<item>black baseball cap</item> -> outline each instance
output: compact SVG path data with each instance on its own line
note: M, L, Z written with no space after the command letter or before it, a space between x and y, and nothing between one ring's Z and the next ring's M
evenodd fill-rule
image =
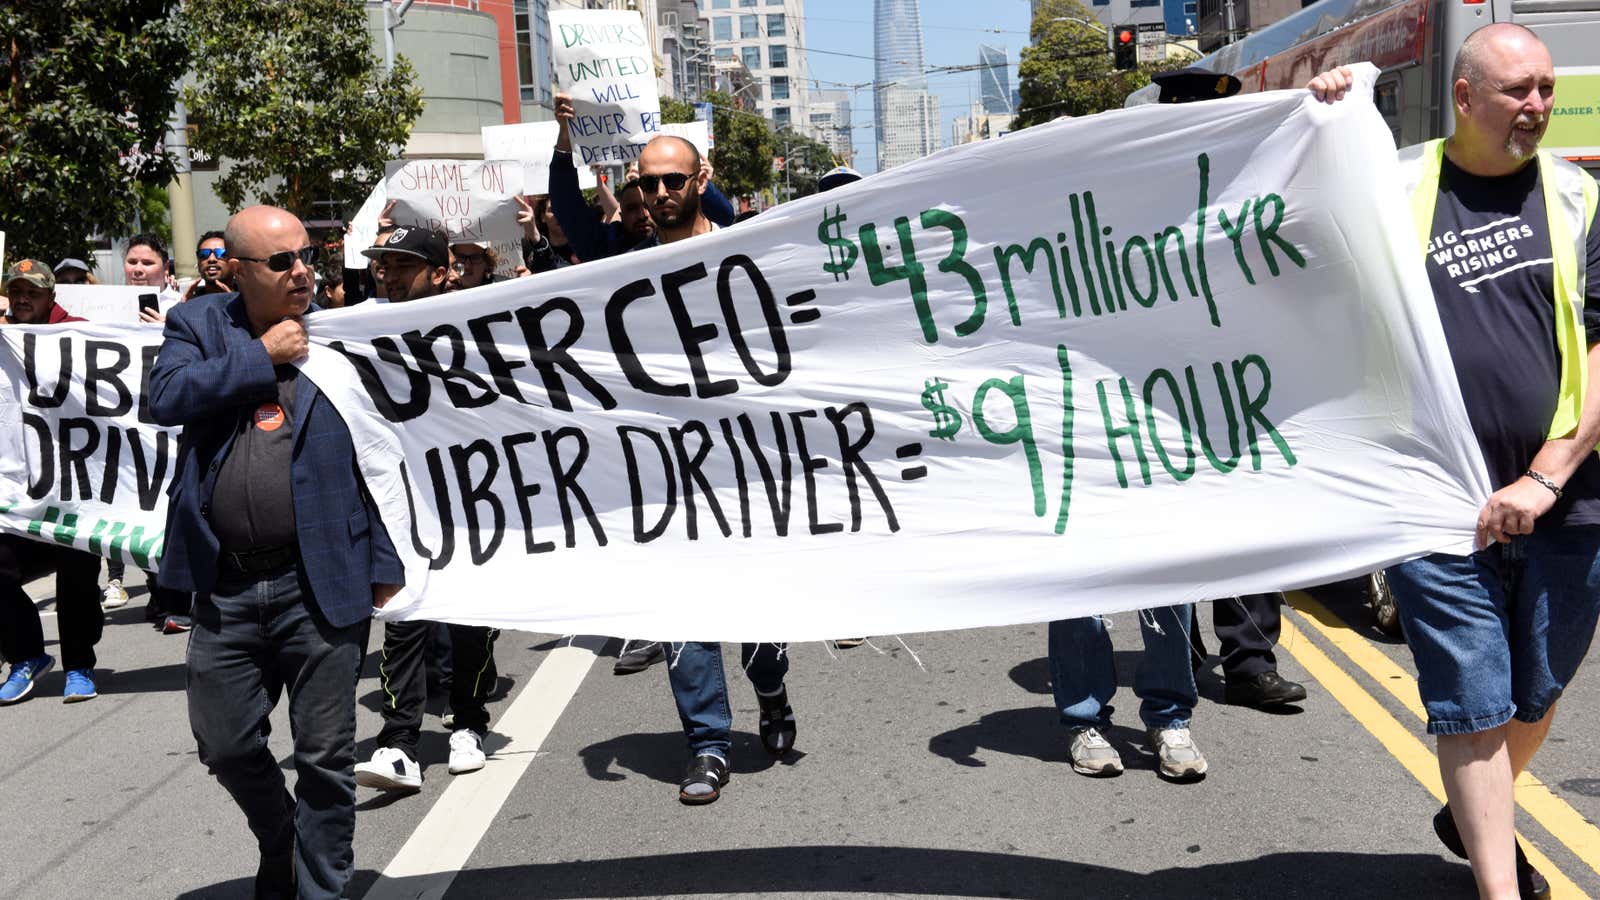
M1158 73L1152 76L1152 81L1160 87L1159 103L1185 103L1232 96L1240 91L1242 84L1237 78L1229 74L1215 72L1199 67L1187 67L1181 69Z
M365 257L379 261L384 254L395 253L414 256L423 260L431 267L447 267L449 263L449 249L446 237L439 232L414 226L400 226L390 233L385 243L361 251Z

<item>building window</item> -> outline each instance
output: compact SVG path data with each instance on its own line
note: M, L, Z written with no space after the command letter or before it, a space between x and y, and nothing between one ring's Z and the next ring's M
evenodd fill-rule
M718 17L713 20L713 38L716 40L732 40L732 17Z
M782 69L787 67L787 49L785 45L771 45L769 48L768 56L769 68Z
M549 107L552 101L549 50L548 0L515 0L513 7L520 103Z
M742 8L756 7L758 4L758 0L739 0L739 6Z
M732 60L734 56L732 47L714 47L714 58L720 60Z
M775 100L788 100L790 95L789 88L789 81L788 77L782 76L772 78L770 82L771 92L771 98Z
M761 54L759 46L746 46L741 49L742 62L748 68L753 71L761 68Z
M758 16L752 15L742 15L739 17L740 25L740 38L752 38L759 37L759 33Z
M731 5L730 0L712 0L712 9L729 9Z
M785 106L773 108L772 118L775 125L780 128L786 127L791 124L791 111L789 107Z
M769 37L786 36L785 23L785 16L780 12L775 14L767 14L767 33Z

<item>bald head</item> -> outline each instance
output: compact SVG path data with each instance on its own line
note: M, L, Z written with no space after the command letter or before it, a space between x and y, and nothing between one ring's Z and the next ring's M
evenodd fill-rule
M1534 32L1522 25L1511 23L1495 23L1479 28L1467 37L1458 51L1452 73L1452 82L1464 80L1476 89L1483 85L1486 73L1506 54L1516 57L1532 54L1549 58L1549 51Z
M268 254L260 248L280 238L289 239L295 250L310 243L303 225L296 216L284 209L264 205L249 207L235 214L228 222L224 232L224 240L230 256L264 256Z
M1550 53L1536 34L1522 26L1503 22L1483 27L1467 37L1457 54L1452 91L1456 127L1446 149L1453 163L1479 176L1496 177L1517 171L1533 157L1548 125L1556 78Z
M287 210L268 206L255 206L240 211L229 220L224 233L228 264L243 297L247 314L258 334L282 319L301 316L309 309L314 283L312 270L307 262L310 240L300 220ZM286 262L287 267L273 268Z
M705 188L706 181L702 174L700 154L690 141L671 135L658 135L646 145L639 157L639 183L643 199L661 243L669 243L709 229L700 212L699 197Z

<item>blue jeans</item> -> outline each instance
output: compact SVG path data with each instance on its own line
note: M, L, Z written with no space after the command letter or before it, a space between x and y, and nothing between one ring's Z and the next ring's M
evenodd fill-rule
M314 605L297 567L255 576L222 576L211 594L197 594L187 656L187 693L190 721L202 761L238 804L258 842L262 860L256 879L257 896L291 896L291 869L301 898L341 898L353 872L355 725L355 692L370 625L367 621L340 630L329 625ZM284 776L268 744L271 711L287 685L297 781L295 798L287 793Z
M1117 688L1112 643L1103 618L1096 616L1050 622L1048 634L1049 661L1056 706L1068 727L1090 726L1103 729L1109 726L1114 708L1109 704ZM1189 627L1191 620L1191 604L1133 612L1140 624L1144 647L1134 679L1133 692L1141 699L1140 716L1146 728L1187 727L1198 699L1190 658Z
M1600 526L1566 526L1514 537L1509 544L1496 544L1465 557L1434 554L1390 567L1387 576L1418 671L1419 691L1428 715L1427 732L1440 736L1496 729L1513 717L1529 723L1540 721L1560 696L1588 651L1600 612Z
M720 643L668 643L668 677L692 757L704 752L714 752L726 761L731 745L732 714L730 708ZM757 691L770 694L782 688L789 667L786 644L741 644L741 665Z

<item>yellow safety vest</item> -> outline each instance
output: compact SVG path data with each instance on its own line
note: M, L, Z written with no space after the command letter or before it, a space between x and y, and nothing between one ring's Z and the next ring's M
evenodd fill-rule
M1586 292L1587 236L1600 195L1594 178L1580 167L1541 150L1537 153L1545 204L1547 227L1552 249L1556 340L1560 356L1560 383L1557 407L1550 427L1549 438L1562 438L1575 430L1581 416L1587 383L1587 343L1582 319ZM1401 149L1399 156L1421 249L1425 252L1430 240L1444 153L1443 138Z

